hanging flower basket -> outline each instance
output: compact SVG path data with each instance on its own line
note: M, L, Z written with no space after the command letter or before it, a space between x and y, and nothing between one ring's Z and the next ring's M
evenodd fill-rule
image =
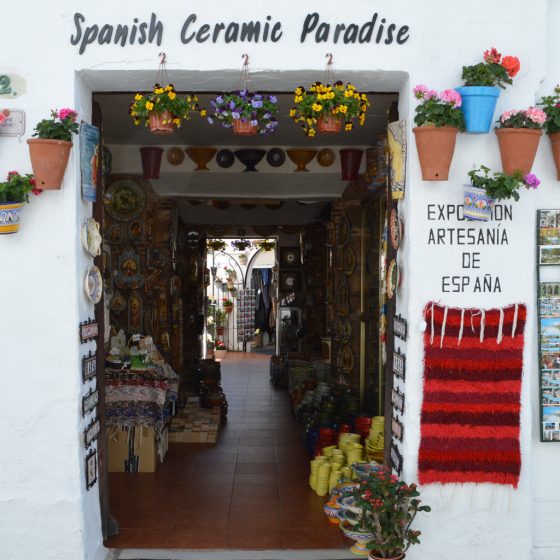
M258 130L256 125L251 124L251 121L238 119L233 122L233 131L235 135L244 136L252 136L257 134Z
M173 117L170 112L166 110L160 113L156 113L155 111L150 111L148 115L148 126L151 133L155 135L164 135L173 133L174 129Z
M233 306L233 301L230 300L226 298L223 298L223 308L225 313L227 314L231 314L233 310L234 304Z
M259 249L266 252L271 251L275 246L275 241L269 240L263 240L255 242L255 246Z
M337 134L341 132L342 126L342 119L340 116L336 116L332 114L327 114L318 118L317 123L317 131L322 134Z
M227 245L225 241L217 239L212 239L214 240L208 240L207 243L207 248L215 252L220 251L222 251L226 249Z

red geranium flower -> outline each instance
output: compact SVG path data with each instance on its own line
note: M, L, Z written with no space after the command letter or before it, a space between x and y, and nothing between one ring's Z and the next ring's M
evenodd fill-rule
M513 56L506 56L502 58L501 64L507 72L509 77L512 78L516 76L520 69L520 62L518 58Z

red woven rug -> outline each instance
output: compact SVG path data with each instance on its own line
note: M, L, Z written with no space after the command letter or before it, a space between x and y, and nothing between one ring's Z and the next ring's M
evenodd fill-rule
M421 484L434 483L486 483L507 484L517 487L521 462L519 437L520 425L520 400L526 307L521 304L490 310L449 308L430 302L423 311L427 325L424 337L425 359L424 392L421 420L421 441L419 453L419 480Z

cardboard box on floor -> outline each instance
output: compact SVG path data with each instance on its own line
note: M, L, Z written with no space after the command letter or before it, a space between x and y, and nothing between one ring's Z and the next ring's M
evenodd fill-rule
M130 472L151 473L156 472L158 464L157 444L157 440L155 432L153 428L141 426L136 426L133 428L108 428L108 454L109 472Z

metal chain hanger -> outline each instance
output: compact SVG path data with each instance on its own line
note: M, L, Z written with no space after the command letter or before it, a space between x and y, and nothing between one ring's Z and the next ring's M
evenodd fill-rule
M164 86L169 84L169 79L166 66L166 54L163 52L159 53L160 61L156 76L155 83L163 87ZM161 81L159 80L161 75Z
M239 89L242 90L248 91L249 89L250 76L249 73L249 58L248 54L242 54L243 63L239 80Z

